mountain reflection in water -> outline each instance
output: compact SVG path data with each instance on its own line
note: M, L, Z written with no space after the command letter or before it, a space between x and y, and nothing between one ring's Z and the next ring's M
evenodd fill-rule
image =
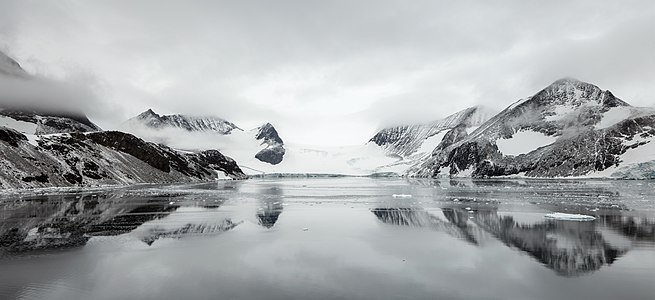
M478 210L445 208L441 210L446 221L423 209L403 207L399 208L375 208L370 211L382 222L399 226L425 227L446 233L475 245L479 244L480 238L485 232L511 247L527 253L560 276L575 276L585 274L599 269L604 265L609 265L630 250L629 246L614 246L606 241L599 226L605 226L630 239L655 242L655 222L645 219L639 220L633 217L603 216L597 222L586 222L551 220L545 220L532 224L517 223L512 216L501 216L494 210Z
M274 226L283 210L283 198L284 196L283 191L280 187L274 186L262 190L260 194L264 196L259 200L259 206L256 214L260 225L266 228L271 228Z
M164 196L145 198L131 198L120 195L105 195L90 194L85 195L57 197L55 196L17 201L12 203L5 203L0 220L0 249L11 253L79 247L85 245L92 236L112 236L131 232L142 224L151 220L163 218L180 207L171 201L170 197Z
M427 181L377 178L282 178L186 185L160 185L41 195L0 195L0 299L342 299L596 299L649 299L655 292L652 285L655 251L655 182L506 180L502 181L463 180ZM549 211L595 215L595 221L577 222L544 219ZM412 195L400 199L393 194Z

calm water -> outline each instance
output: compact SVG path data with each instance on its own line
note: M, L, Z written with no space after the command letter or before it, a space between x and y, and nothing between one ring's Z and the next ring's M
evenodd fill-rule
M474 181L410 181L403 179L319 178L234 181L182 186L154 186L41 196L0 196L0 299L623 299L655 299L655 181L542 181L538 180ZM548 212L582 213L598 217L595 221L583 222L550 220L543 217Z

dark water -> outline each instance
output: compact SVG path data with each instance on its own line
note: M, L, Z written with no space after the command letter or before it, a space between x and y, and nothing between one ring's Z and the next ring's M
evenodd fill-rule
M40 196L7 196L0 198L0 299L655 299L655 181L471 181L409 181L402 179L331 178L230 181L190 186L156 186ZM586 222L550 220L543 217L550 212L580 213L595 216L597 220Z

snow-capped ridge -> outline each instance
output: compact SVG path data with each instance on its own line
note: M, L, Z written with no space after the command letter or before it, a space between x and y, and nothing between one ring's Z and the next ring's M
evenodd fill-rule
M195 116L179 114L169 115L160 115L156 113L151 109L149 109L125 122L129 125L140 125L154 129L173 128L179 128L191 132L215 132L221 134L229 134L234 130L238 130L242 131L243 130L233 123L219 117L207 116Z
M386 128L376 133L369 141L374 143L391 153L406 157L415 153L419 150L423 150L430 152L441 142L441 138L450 130L455 128L460 125L466 128L477 127L494 115L493 111L483 106L475 106L463 110L431 123L400 126ZM424 144L429 140L430 145Z

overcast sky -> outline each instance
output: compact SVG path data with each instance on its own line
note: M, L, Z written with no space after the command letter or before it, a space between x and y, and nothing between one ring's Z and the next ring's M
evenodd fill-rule
M533 94L557 79L568 76L593 83L636 106L655 106L655 1L401 1L364 0L326 1L154 1L16 1L0 0L0 49L16 59L31 73L84 86L87 115L103 128L114 128L126 119L149 108L163 114L178 113L221 116L244 128L251 128L265 122L272 122L286 141L307 144L363 144L380 127L391 124L423 122L439 118L473 105L481 104L500 109L519 99Z

